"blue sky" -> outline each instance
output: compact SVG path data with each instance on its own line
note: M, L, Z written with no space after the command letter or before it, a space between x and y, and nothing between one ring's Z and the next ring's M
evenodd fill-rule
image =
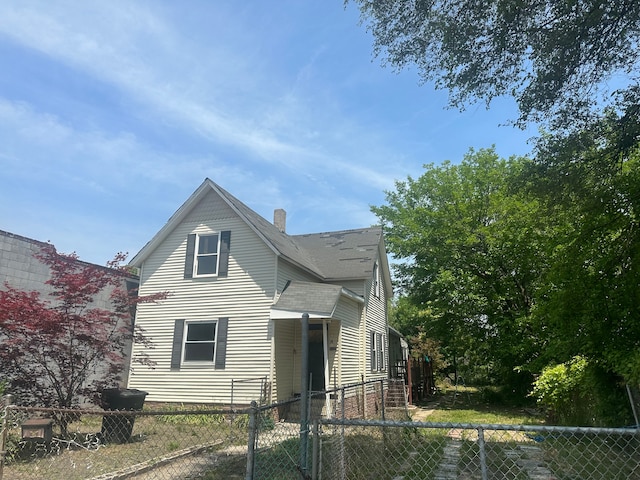
M393 189L394 181L419 176L427 163L458 162L468 150L495 146L501 156L528 154L528 139L536 133L499 125L517 116L513 102L507 99L494 103L488 111L482 103L463 112L446 109L447 94L419 81L416 71L394 72L372 56L372 37L360 23L355 5L344 6L342 0L217 1L20 1L0 2L0 229L53 244L62 252L76 252L83 260L103 264L120 250L135 255L207 176L271 221L276 207L287 210L287 232L297 234L365 227L377 222L369 207L384 204L384 191Z

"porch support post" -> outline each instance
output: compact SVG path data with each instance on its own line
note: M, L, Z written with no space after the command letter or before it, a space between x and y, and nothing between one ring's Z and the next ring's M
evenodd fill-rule
M329 352L328 329L328 324L326 319L323 319L323 333L324 367L324 373L325 397L325 403L326 417L331 419L331 412L330 395L326 392L329 388L330 381L329 374Z
M308 407L308 393L309 387L308 383L309 375L308 359L309 349L308 333L309 331L309 313L303 313L301 320L301 392L300 405L301 409L300 428L300 466L301 472L306 478L307 466L307 455L309 430Z

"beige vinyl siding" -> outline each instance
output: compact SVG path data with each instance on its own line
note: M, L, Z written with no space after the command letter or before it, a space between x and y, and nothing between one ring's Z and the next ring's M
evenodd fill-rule
M278 264L278 279L277 284L278 292L282 292L283 289L288 281L296 281L317 282L320 280L310 273L302 269L283 259L279 259Z
M272 321L275 325L276 345L276 369L277 373L276 382L277 400L283 400L300 393L301 385L301 354L302 350L301 335L301 319L282 319ZM329 358L329 389L342 384L340 377L341 363L339 357L340 353L338 348L341 328L341 322L336 319L331 319L328 324ZM323 320L315 319L310 321L310 324L321 324Z
M367 379L386 378L388 375L388 349L387 294L383 277L384 273L380 267L378 270L380 275L379 281L380 289L379 287L380 294L379 298L374 295L374 285L373 278L369 279L367 283L367 297L366 322L366 363ZM384 370L380 372L373 372L371 369L371 332L379 333L383 335L385 360L384 361Z
M276 373L272 391L273 398L279 401L290 398L294 391L294 385L299 385L299 379L295 382L295 374L296 352L301 349L295 347L296 333L296 328L300 322L294 320L290 320L276 320L272 321L274 330L275 344L275 356L274 361Z
M337 383L341 385L355 383L361 381L361 375L363 372L361 366L361 351L362 342L360 334L361 328L361 317L362 305L352 300L345 297L341 297L335 312L334 316L339 322L340 329L338 341L338 362L340 374Z
M271 323L274 334L274 345L272 398L276 400L282 400L290 398L294 393L299 392L300 378L300 320L273 320ZM291 263L279 257L277 261L277 294L281 294L288 282L293 281L318 281L316 277Z
M129 387L148 391L148 401L229 403L231 398L231 381L270 375L271 343L269 313L274 293L274 275L275 253L212 191L146 260L142 268L140 294L144 295L166 290L170 291L170 297L159 304L139 305L136 320L154 343L156 348L146 351L156 364L154 369L137 365L130 377ZM170 363L175 319L196 320L215 320L222 317L229 318L225 370L217 370L210 366L183 366L178 370L171 370ZM218 232L231 230L229 269L228 277L183 279L187 234ZM256 399L259 393L256 386Z
M333 282L351 291L360 296L364 297L365 295L366 282L362 280L349 280L351 281Z

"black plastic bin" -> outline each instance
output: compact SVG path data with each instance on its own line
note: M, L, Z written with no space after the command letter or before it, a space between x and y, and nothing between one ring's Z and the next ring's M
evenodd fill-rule
M111 388L102 390L101 404L103 409L111 411L142 411L144 402L147 392L135 389L127 389ZM102 439L107 443L124 443L128 442L131 436L135 420L135 415L118 414L103 416L101 432Z

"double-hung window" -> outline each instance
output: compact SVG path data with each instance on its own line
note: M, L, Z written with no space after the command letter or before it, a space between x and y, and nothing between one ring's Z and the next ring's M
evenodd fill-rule
M228 317L222 317L215 320L187 320L181 319L175 320L171 358L171 369L176 370L190 365L199 366L212 366L216 369L224 369L225 365L228 325Z
M377 372L385 370L385 350L384 346L385 340L385 336L380 333L377 333L372 331L370 335L370 344L371 366L371 370Z
M197 235L197 253L195 259L195 276L216 275L218 271L219 247L219 234L210 234L208 235Z
M187 238L184 278L188 279L200 277L226 277L228 273L231 231L222 231L217 233L197 234L189 234Z
M373 293L376 298L380 298L380 284L379 269L377 261L373 266Z
M215 353L217 326L217 322L213 321L199 322L185 322L186 331L184 337L183 358L183 362L202 362L213 363L215 358Z

